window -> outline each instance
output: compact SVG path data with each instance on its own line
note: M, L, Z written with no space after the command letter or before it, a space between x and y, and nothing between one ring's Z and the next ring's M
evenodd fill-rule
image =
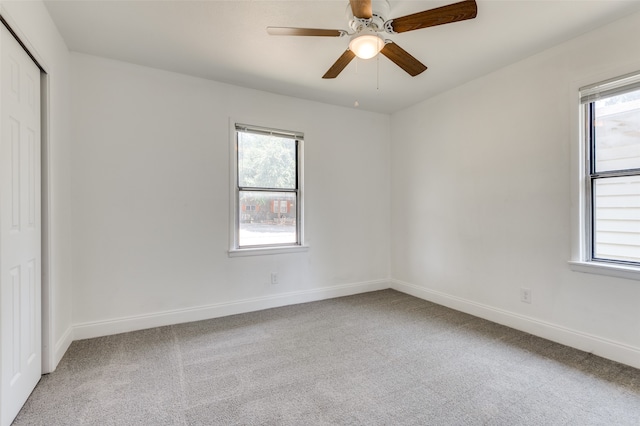
M302 247L303 241L302 216L302 152L303 134L235 123L233 153L234 173L233 180L234 204L232 245L230 253L243 251L255 254Z
M640 270L640 73L603 82L580 89L585 146L584 187L584 262L602 263Z

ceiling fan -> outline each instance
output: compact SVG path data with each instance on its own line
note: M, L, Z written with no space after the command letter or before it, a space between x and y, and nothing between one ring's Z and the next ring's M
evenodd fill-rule
M266 27L269 35L337 37L351 36L348 48L321 78L328 79L336 78L345 67L357 56L362 59L369 59L381 53L413 77L425 71L427 67L393 41L381 37L380 33L394 34L476 18L477 12L476 0L467 0L393 19L384 20L390 6L387 0L350 0L350 16L349 27L352 32L335 29L322 29L287 27Z

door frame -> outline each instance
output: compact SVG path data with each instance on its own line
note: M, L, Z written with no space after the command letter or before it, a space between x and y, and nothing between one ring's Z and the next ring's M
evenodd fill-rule
M51 166L50 143L50 77L44 60L5 8L0 4L0 25L4 25L40 69L41 103L41 251L41 328L42 374L46 374L51 372L56 368L54 332L52 285L51 273L54 269L51 261L53 253L52 244L52 235L50 223L51 207Z

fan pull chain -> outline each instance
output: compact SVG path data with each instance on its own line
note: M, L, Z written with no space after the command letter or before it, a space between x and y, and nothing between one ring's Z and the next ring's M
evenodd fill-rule
M380 55L379 53L376 57L376 90L379 90L379 61Z

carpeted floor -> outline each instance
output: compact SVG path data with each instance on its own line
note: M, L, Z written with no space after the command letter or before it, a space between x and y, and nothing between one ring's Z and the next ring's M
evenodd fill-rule
M20 425L342 425L640 425L640 370L622 365L391 290L359 295L197 322L74 342L55 372L43 378L13 424Z

